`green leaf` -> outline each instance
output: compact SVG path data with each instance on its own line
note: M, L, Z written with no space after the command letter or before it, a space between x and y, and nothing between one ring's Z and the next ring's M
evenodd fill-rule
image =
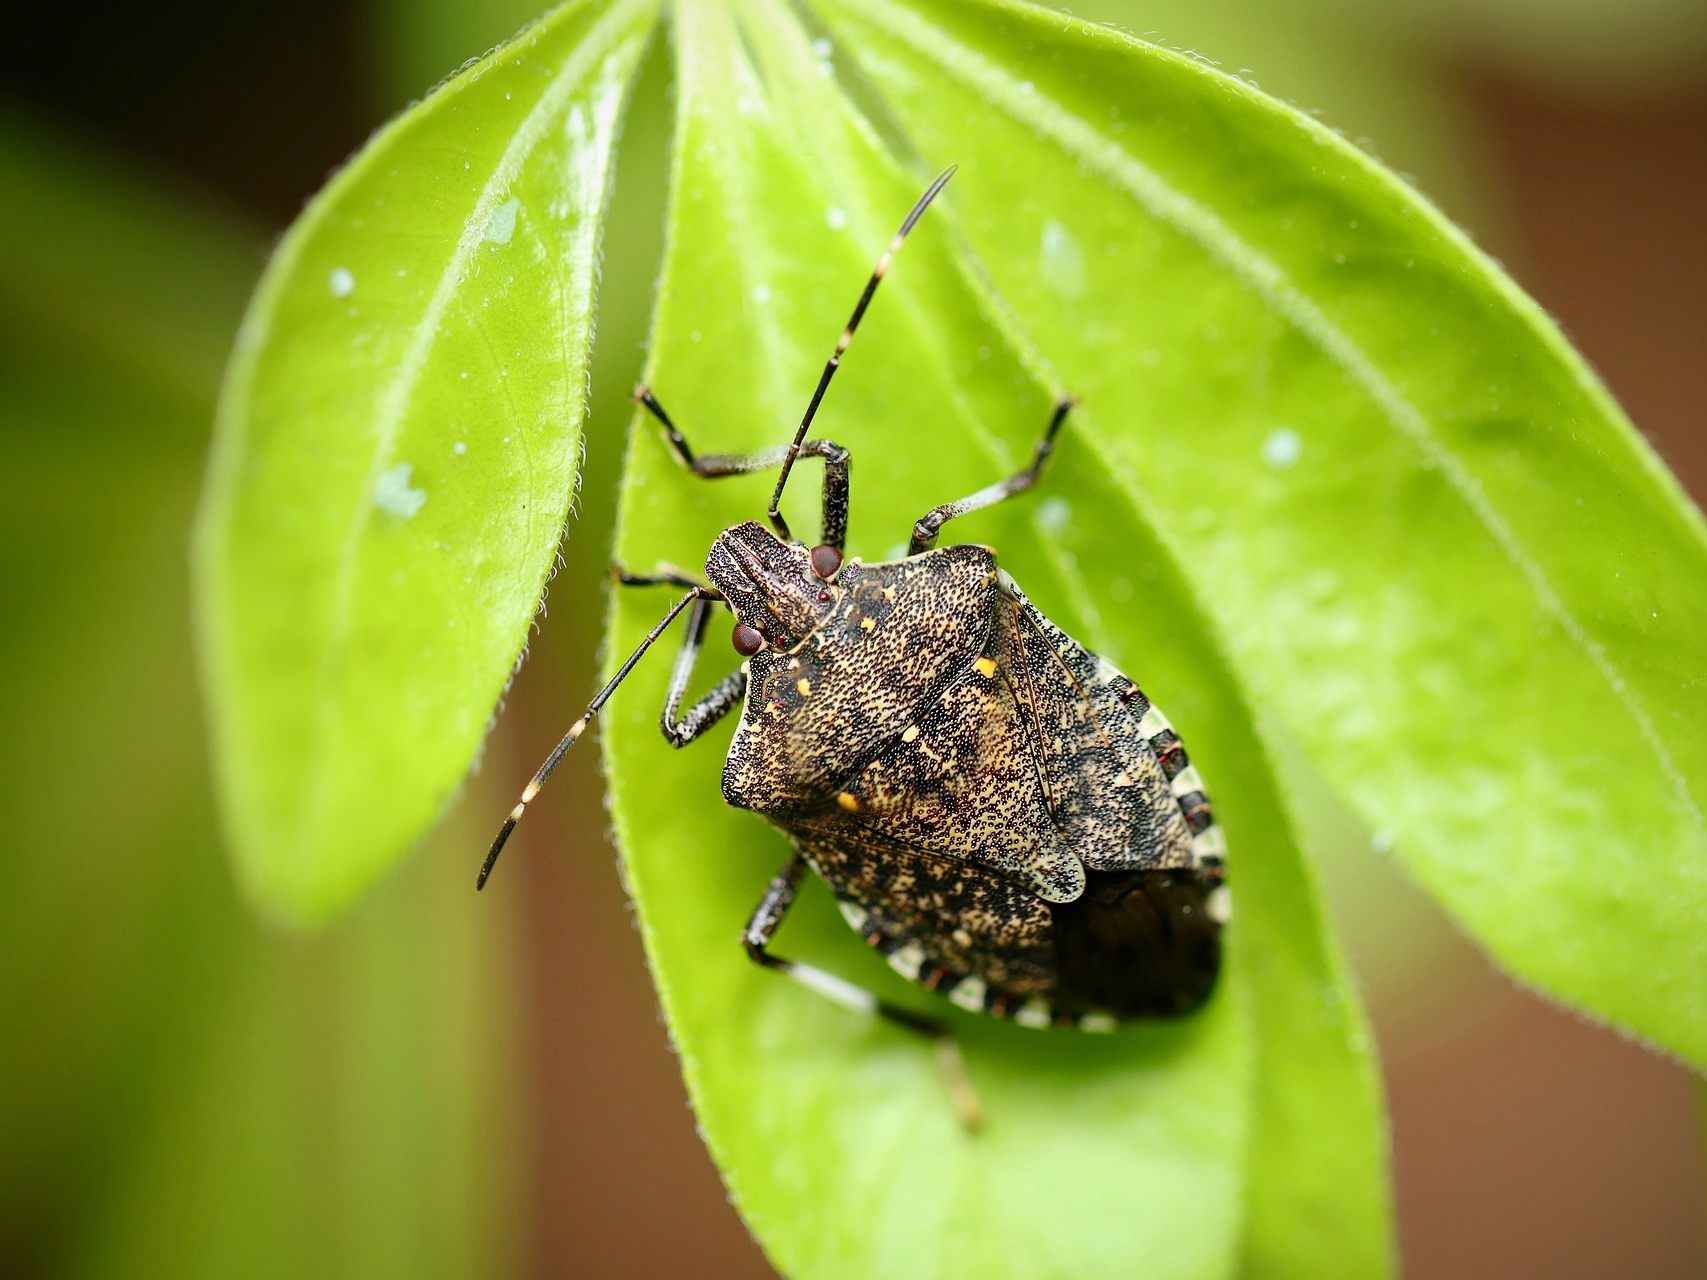
M224 816L243 883L259 902L293 921L320 921L362 891L432 821L473 757L541 595L576 481L600 219L625 92L656 15L649 0L570 4L451 81L378 134L312 204L281 245L247 317L226 384L198 546L200 629Z
M186 548L224 351L265 254L262 236L187 193L146 181L76 141L0 115L0 298L0 430L8 444L0 482L0 576L29 600L0 634L0 720L27 729L27 747L8 758L0 812L11 850L0 870L0 933L7 945L0 996L0 1213L8 1271L52 1276L162 1274L176 1279L503 1274L524 1217L508 1174L519 1162L509 921L470 911L465 850L479 835L461 826L340 929L310 942L271 936L232 892L208 793L191 653Z
M1133 672L1177 721L1211 781L1232 842L1237 915L1223 990L1201 1016L1100 1037L1037 1033L950 1011L990 1121L978 1138L959 1131L928 1050L907 1034L849 1013L749 964L735 933L788 853L779 833L718 801L723 733L673 754L656 733L668 655L640 665L605 714L613 809L656 978L706 1137L742 1212L781 1270L798 1276L963 1275L1031 1277L1144 1273L1180 1277L1319 1272L1325 1258L1356 1274L1381 1274L1388 1260L1378 1094L1361 1026L1244 701L1185 579L1110 468L1124 465L1089 422L1071 425L1042 494L955 525L956 537L987 541L1049 614ZM682 3L677 12L679 126L667 256L650 352L650 380L696 449L755 449L787 438L872 261L919 188L856 114L793 14L781 4ZM933 210L889 275L817 422L855 453L852 551L874 560L896 553L923 510L1016 469L1036 442L1055 388L954 251L946 216ZM627 565L693 561L721 527L762 513L769 477L709 483L685 475L645 423L631 447L617 550ZM873 961L814 885L780 933L778 951L821 963L901 1004L944 1009ZM617 602L610 659L623 657L668 604L663 593L632 592ZM814 476L791 491L791 522L804 533L816 527ZM701 687L738 661L713 631Z
M1256 693L1423 883L1505 965L1528 982L1691 1059L1707 1060L1707 832L1701 808L1707 777L1707 690L1699 660L1707 619L1707 542L1698 513L1538 308L1399 180L1326 131L1230 77L1110 31L1012 4L856 0L818 10L922 151L963 164L956 216L994 278L1084 401L1123 486L1177 545Z
M1499 222L1497 188L1490 180L1487 150L1467 85L1431 58L1408 31L1395 32L1361 0L1320 0L1283 6L1264 0L1083 0L1069 7L1080 18L1144 34L1147 40L1232 71L1266 92L1309 111L1401 173L1410 174L1459 221L1484 232ZM1367 12L1348 22L1345 6L1361 6Z

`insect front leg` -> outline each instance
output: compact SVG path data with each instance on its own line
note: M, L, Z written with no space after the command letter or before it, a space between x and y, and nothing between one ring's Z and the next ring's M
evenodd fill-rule
M671 745L679 748L694 740L740 703L746 692L747 676L743 669L733 672L683 714L678 714L699 653L712 602L707 598L697 600L687 623L687 632L673 668L661 717L661 731Z
M950 520L989 506L1028 490L1036 484L1052 451L1055 437L1076 401L1071 397L1063 397L1056 405L1045 433L1028 468L958 501L936 507L915 523L908 554L915 555L932 548L943 525Z
M611 578L618 586L637 587L671 585L683 588L704 590L710 593L711 597L720 599L721 595L694 575L671 564L660 564L651 574L633 574L618 562L611 565Z
M740 702L746 691L746 673L738 669L682 714L677 714L691 678L713 603L723 601L722 595L675 566L661 565L652 573L643 575L630 573L619 564L612 564L612 578L620 586L675 585L703 592L690 614L683 643L673 668L661 717L661 731L672 746L681 747L692 741L717 722Z
M825 462L822 502L822 542L844 550L849 508L850 452L832 441L821 439L808 440L798 446L784 445L751 454L696 455L650 388L644 385L635 390L633 398L659 422L670 447L680 463L695 475L709 479L757 473L779 468L796 456L819 457Z
M968 1131L975 1131L982 1125L982 1108L970 1084L959 1050L944 1024L882 1000L865 989L818 968L775 955L767 949L795 897L807 870L806 861L797 851L772 880L743 931L743 942L750 958L760 966L787 976L802 986L852 1011L881 1017L932 1040L937 1047L937 1060L944 1074L957 1115Z

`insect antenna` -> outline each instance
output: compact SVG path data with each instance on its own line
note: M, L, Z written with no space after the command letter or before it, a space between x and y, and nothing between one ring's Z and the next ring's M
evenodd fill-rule
M787 525L780 512L780 501L793 465L800 454L802 446L819 406L864 314L895 255L928 206L955 173L958 166L950 166L935 179L912 207L889 245L878 260L836 345L834 352L827 362L783 460L768 511L769 522L784 541L793 540Z
M519 801L504 822L488 851L477 879L477 889L483 889L507 840L525 813L526 809L563 757L583 733L602 707L644 654L683 610L697 600L722 598L719 593L705 587L696 587L682 596L650 631L612 677L593 699L582 716L575 721L525 787Z

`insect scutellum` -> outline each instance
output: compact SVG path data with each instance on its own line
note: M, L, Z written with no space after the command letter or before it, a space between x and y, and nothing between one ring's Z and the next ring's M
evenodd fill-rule
M480 887L539 787L647 650L684 611L687 632L668 685L660 726L671 745L686 746L738 706L742 709L723 771L724 800L763 815L787 834L794 849L747 922L742 941L752 959L841 1004L938 1038L961 1115L974 1124L977 1108L940 1021L884 1001L841 977L776 956L768 946L809 870L827 882L852 927L901 974L967 1009L1029 1025L1109 1030L1121 1019L1189 1014L1209 997L1220 967L1220 930L1228 915L1223 839L1198 774L1174 729L1131 680L1053 625L981 545L935 546L945 523L1034 487L1074 401L1060 397L1027 468L917 519L904 559L872 564L845 558L850 454L834 441L806 438L827 389L897 249L954 172L949 168L925 190L874 267L789 443L750 455L696 455L650 387L634 392L685 469L707 479L779 469L764 525L749 521L721 532L705 558L706 582L669 567L644 575L613 571L623 586L675 585L684 591L588 705L531 780L492 844L478 877ZM779 505L793 465L802 456L825 462L821 541L811 549L793 538ZM689 707L682 705L712 611L720 604L731 612L740 667Z

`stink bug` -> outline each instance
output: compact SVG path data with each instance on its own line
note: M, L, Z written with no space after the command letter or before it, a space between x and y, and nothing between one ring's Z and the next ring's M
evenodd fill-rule
M764 525L744 522L719 534L705 560L706 584L678 571L615 575L621 584L686 588L552 751L497 834L478 878L482 886L527 804L624 678L679 614L689 617L662 711L662 734L680 748L742 706L721 782L726 802L764 815L788 835L794 850L750 916L742 940L752 959L842 1004L941 1038L941 1023L879 1000L855 984L771 953L770 942L809 869L828 883L850 925L901 974L964 1008L1032 1026L1109 1030L1121 1019L1185 1015L1202 1005L1216 981L1226 909L1222 834L1180 738L1134 683L1045 618L982 545L935 546L945 523L1035 486L1073 402L1060 400L1027 469L919 518L904 559L870 564L843 555L848 512L849 452L832 441L806 438L817 409L895 253L953 169L926 189L875 266L789 444L750 456L697 456L649 388L635 392L686 469L709 478L780 469ZM741 666L685 712L681 706L712 610L720 604L731 612ZM803 455L825 462L821 543L811 548L793 538L778 506L792 468Z

